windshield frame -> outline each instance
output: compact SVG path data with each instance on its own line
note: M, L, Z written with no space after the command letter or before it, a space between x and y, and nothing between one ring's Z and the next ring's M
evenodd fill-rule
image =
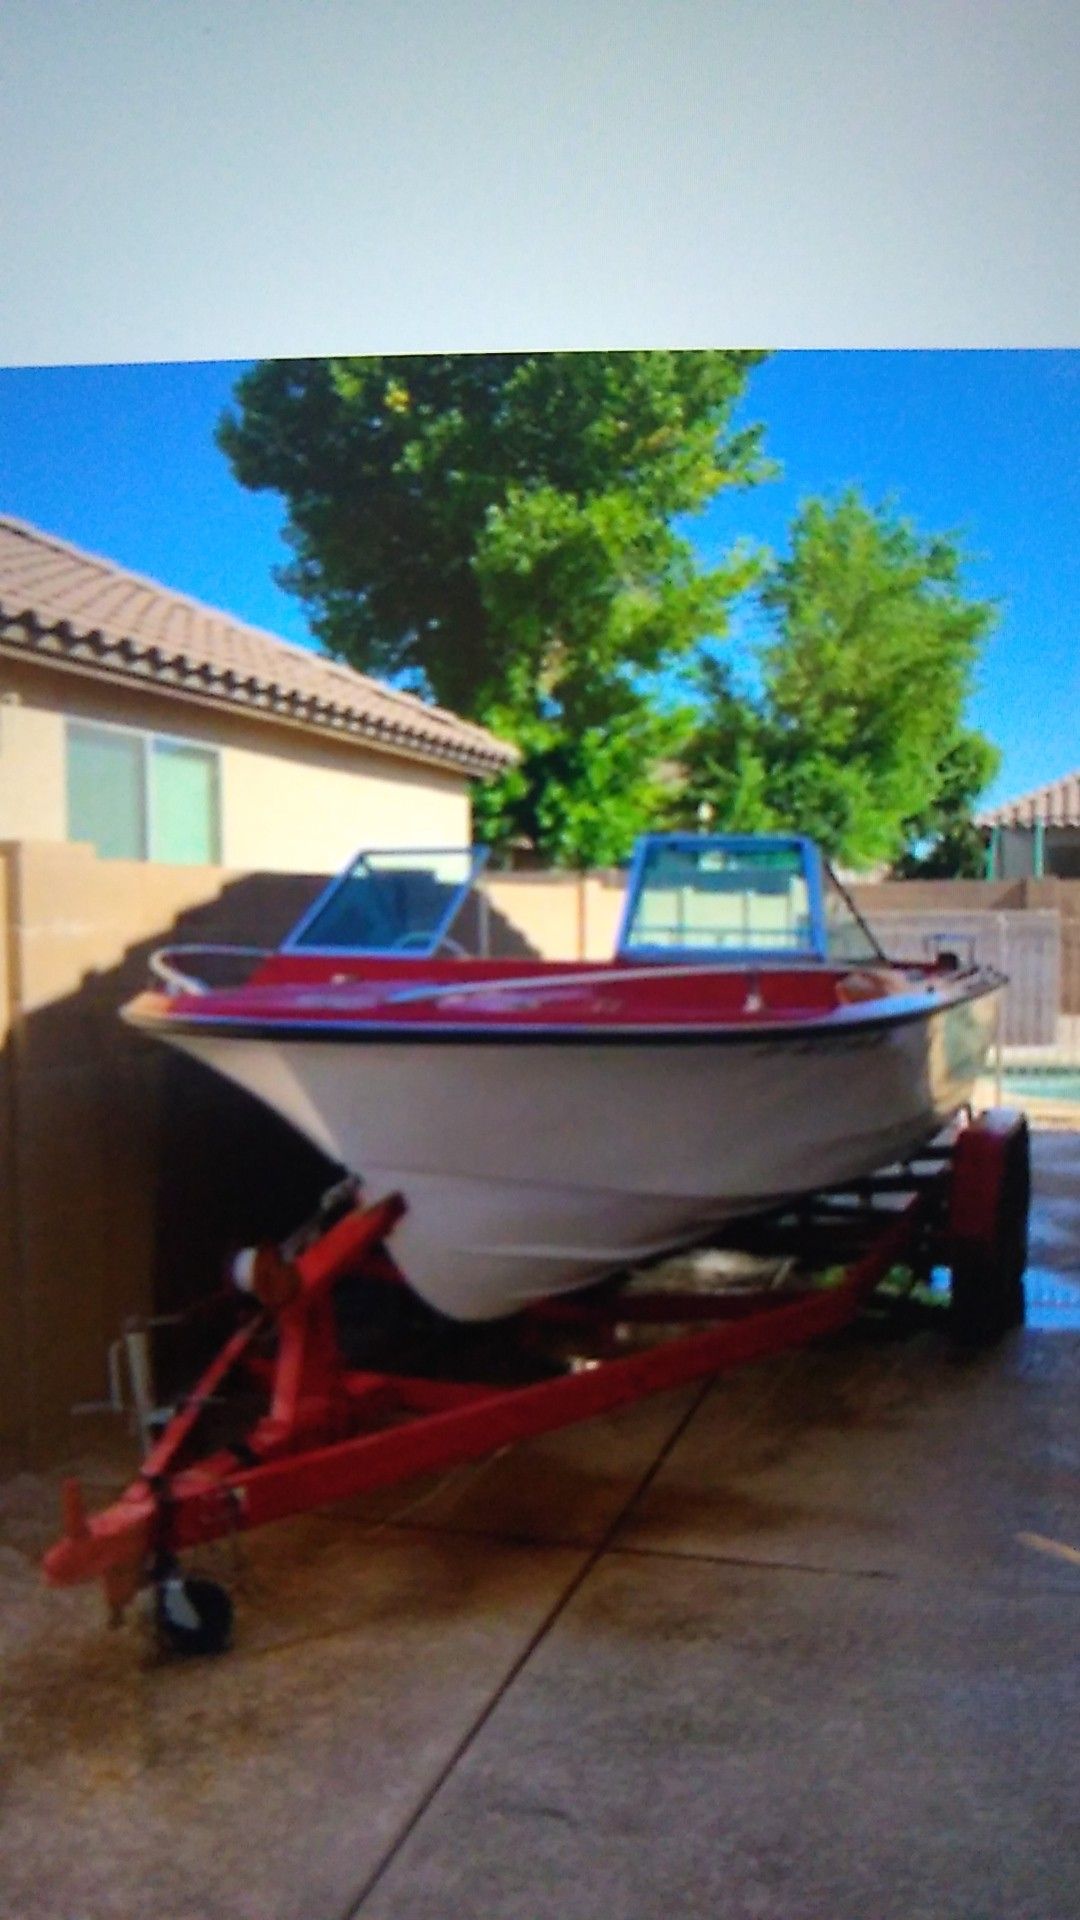
M278 952L315 957L349 957L422 960L433 958L473 891L491 855L488 846L458 846L449 847L361 847L320 893L281 942ZM426 945L415 944L381 947L354 945L320 945L306 941L304 935L345 887L362 864L375 860L393 860L397 858L417 864L425 858L435 860L455 855L462 856L468 863L467 872Z
M879 943L815 843L806 836L793 834L683 833L647 834L637 842L628 872L625 899L615 950L617 961L647 964L669 964L680 962L742 966L763 962L774 966L817 964L853 965L855 961L830 956L826 908L826 872L867 940L870 950L864 958L870 963L884 960ZM754 944L743 947L708 945L652 945L630 937L653 853L660 847L695 854L713 849L748 855L762 849L790 849L797 853L806 885L809 927L808 941L796 947Z

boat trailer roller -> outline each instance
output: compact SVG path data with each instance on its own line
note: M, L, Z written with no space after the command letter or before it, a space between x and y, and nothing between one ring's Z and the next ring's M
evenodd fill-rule
M501 1323L518 1360L534 1358L533 1378L457 1378L405 1351L388 1366L351 1363L334 1296L359 1284L363 1301L413 1299L392 1255L393 1231L407 1209L399 1194L369 1202L354 1182L288 1244L251 1249L235 1266L237 1323L194 1387L168 1413L133 1481L113 1505L89 1515L78 1481L63 1484L61 1536L43 1558L44 1577L55 1587L99 1579L114 1622L142 1589L153 1593L158 1631L169 1648L182 1653L220 1652L231 1639L232 1601L218 1582L183 1575L181 1556L194 1547L487 1455L534 1436L612 1411L647 1395L747 1365L836 1332L854 1319L886 1280L891 1300L943 1300L955 1340L970 1349L991 1344L1023 1320L1030 1180L1027 1125L1022 1115L998 1110L962 1118L899 1165L839 1189L815 1193L724 1233L723 1245L774 1262L769 1285L707 1288L662 1284L659 1268L547 1299ZM231 1397L257 1408L221 1445L212 1432Z

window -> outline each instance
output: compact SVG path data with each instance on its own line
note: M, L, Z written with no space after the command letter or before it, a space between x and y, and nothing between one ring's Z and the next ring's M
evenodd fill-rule
M67 729L67 776L68 838L90 843L103 858L152 859L171 864L216 864L221 858L219 760L218 752L172 738L143 734L117 727L71 721Z
M154 739L148 745L150 857L159 861L181 864L214 864L220 858L217 793L217 754L178 741Z
M71 723L68 730L68 830L70 839L90 842L103 857L138 859L146 856L146 801L143 765L143 741L139 736Z

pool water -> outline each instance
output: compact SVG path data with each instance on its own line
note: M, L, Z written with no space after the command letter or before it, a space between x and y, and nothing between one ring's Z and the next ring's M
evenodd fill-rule
M1080 1332L1080 1276L1073 1278L1056 1270L1030 1265L1025 1275L1026 1312L1025 1323L1029 1329L1046 1332Z
M1025 1096L1080 1103L1080 1068L1067 1067L1041 1070L1006 1069L1002 1076L1002 1091Z

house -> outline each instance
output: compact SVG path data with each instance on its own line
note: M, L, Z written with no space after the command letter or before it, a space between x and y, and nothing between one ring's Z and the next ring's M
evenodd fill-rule
M85 841L106 857L280 872L336 871L358 846L456 846L470 839L470 782L512 765L516 751L482 728L128 571L11 517L0 516L0 841Z
M1062 778L994 808L983 811L977 817L977 824L989 832L986 873L988 879L1055 878L1080 879L1080 769Z

